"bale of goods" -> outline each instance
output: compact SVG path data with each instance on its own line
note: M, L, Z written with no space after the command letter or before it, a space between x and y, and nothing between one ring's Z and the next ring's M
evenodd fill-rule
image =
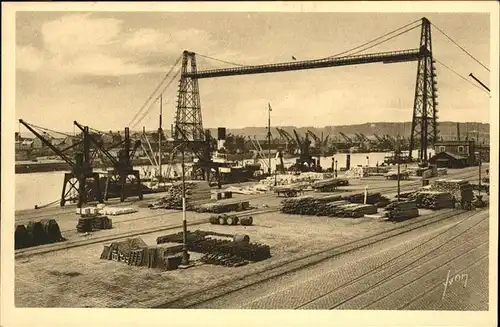
M30 221L27 225L26 227L29 237L31 240L31 244L34 246L42 245L48 243L48 239L46 234L45 233L43 226L39 221L36 222Z
M101 229L111 229L112 227L112 220L106 216L99 216L91 218L92 223L92 227L94 230Z
M47 243L51 243L63 241L64 239L61 234L61 232L58 223L53 219L44 219L40 221L40 222L46 235L46 239Z
M29 234L25 226L21 224L22 225L17 225L15 229L15 249L20 249L24 248L32 246L31 245L31 240L29 236Z
M79 218L76 228L77 230L77 232L82 233L92 232L93 231L92 224L93 219L91 218Z
M243 226L251 226L253 223L253 217L251 216L246 216L248 217L244 217L240 218L240 224Z

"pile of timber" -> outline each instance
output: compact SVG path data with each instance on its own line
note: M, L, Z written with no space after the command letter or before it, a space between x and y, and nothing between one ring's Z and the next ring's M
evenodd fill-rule
M415 202L418 208L423 208L427 209L436 210L448 208L454 208L455 203L453 197L450 193L437 191L425 190L427 191L420 191L415 193L408 198L409 201Z
M369 204L374 205L379 208L380 208L384 207L390 203L390 199L377 192L378 193L367 193L366 205L367 204ZM344 200L348 201L352 203L364 203L364 193L356 193L358 194L354 194L342 196L342 200Z
M268 245L256 243L250 243L250 238L246 235L235 235L201 231L198 230L193 232L187 231L186 236L186 244L188 251L202 253L212 255L205 257L206 261L215 264L214 260L218 256L226 259L231 257L231 260L226 260L226 264L220 263L216 263L234 267L228 263L232 261L236 264L241 265L242 261L261 261L271 257L270 248ZM159 244L166 242L174 243L175 242L182 242L183 232L179 233L158 237L156 242ZM225 239L212 238L215 237L224 237Z
M228 267L237 267L242 266L248 264L248 261L236 255L216 253L212 254L211 253L207 253L200 258L200 261L207 264L220 265Z
M451 194L457 201L461 201L470 202L474 200L473 191L473 185L468 182L470 181L464 180L451 180L442 179L434 181L432 185L431 189L437 191L446 192Z
M291 214L324 216L337 217L346 217L357 218L362 217L366 214L373 214L377 213L377 206L370 204L366 204L353 203L342 198L342 196L337 195L333 195L320 198L312 196L305 196L291 199L287 199L282 202L281 212Z
M14 238L15 242L15 249L19 249L64 241L66 240L62 235L58 223L53 219L45 219L38 221L29 221L26 225L22 224L16 225Z
M210 201L211 195L210 187L207 182L201 181L200 182L194 181L185 181L186 193L186 209L190 210L194 209L196 203ZM182 182L177 182L167 186L167 195L161 198L148 206L152 209L171 209L182 210L182 203L183 187Z
M337 187L341 186L345 186L349 185L349 183L347 179L337 178L328 178L330 179L325 179L314 182L311 186L314 189L321 192L327 192L335 190Z
M249 201L231 201L233 202L217 203L207 203L198 205L192 209L197 212L220 213L225 213L234 211L236 212L248 210L250 209L250 205Z
M222 215L216 215L212 216L209 218L209 222L214 225L237 225L238 223L243 226L249 226L253 224L253 217L251 216L242 217L238 217L234 215L220 214Z
M164 270L176 270L181 263L182 257L182 245L168 246L149 246L140 238L133 238L122 241L112 243L108 246L104 246L103 252L101 254L100 258L106 260L112 260L118 262L122 262L128 265L135 266L145 266L149 268L156 268Z
M112 227L112 220L106 216L96 216L94 217L85 217L79 218L76 228L77 232L81 233L92 232L96 230L107 229L111 229Z
M403 201L397 202L397 201L390 204L385 208L386 212L386 216L392 221L401 221L417 217L419 214L417 206L418 205L414 202Z

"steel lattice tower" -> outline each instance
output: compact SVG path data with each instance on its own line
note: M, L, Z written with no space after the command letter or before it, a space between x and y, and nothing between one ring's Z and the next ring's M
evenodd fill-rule
M187 51L183 51L181 74L179 85L178 97L175 124L184 134L190 141L203 141L204 137L198 81L197 78L186 77L186 73L196 73L197 69L195 53ZM184 138L179 133L176 127L173 132L173 136L175 140L180 140Z
M437 139L438 132L437 119L437 82L433 56L432 55L431 28L431 22L426 18L422 18L422 24L420 42L420 54L418 64L413 113L409 156L412 157L412 152L418 143L420 145L418 159L425 161L429 160L427 150L429 144L432 146Z

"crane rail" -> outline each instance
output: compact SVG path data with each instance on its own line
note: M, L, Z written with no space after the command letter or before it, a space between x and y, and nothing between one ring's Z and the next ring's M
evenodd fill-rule
M182 73L182 77L196 79L230 76L280 72L330 67L382 62L383 63L390 63L416 61L422 56L426 55L426 52L418 49L410 49L406 50L394 51L340 57L328 58L313 60L299 61L271 64L217 69L193 72Z

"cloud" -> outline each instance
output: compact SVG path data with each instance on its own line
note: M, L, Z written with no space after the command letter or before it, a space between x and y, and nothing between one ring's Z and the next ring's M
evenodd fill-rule
M32 46L17 46L16 51L16 69L24 71L29 71L33 72L38 70L42 66L43 62L43 57L41 52L36 48Z
M45 23L42 27L42 35L45 47L49 52L57 56L64 58L79 56L80 53L92 53L101 51L113 41L120 32L122 23L120 20L107 18L101 19L90 18L90 14L76 14L64 16L59 19Z

